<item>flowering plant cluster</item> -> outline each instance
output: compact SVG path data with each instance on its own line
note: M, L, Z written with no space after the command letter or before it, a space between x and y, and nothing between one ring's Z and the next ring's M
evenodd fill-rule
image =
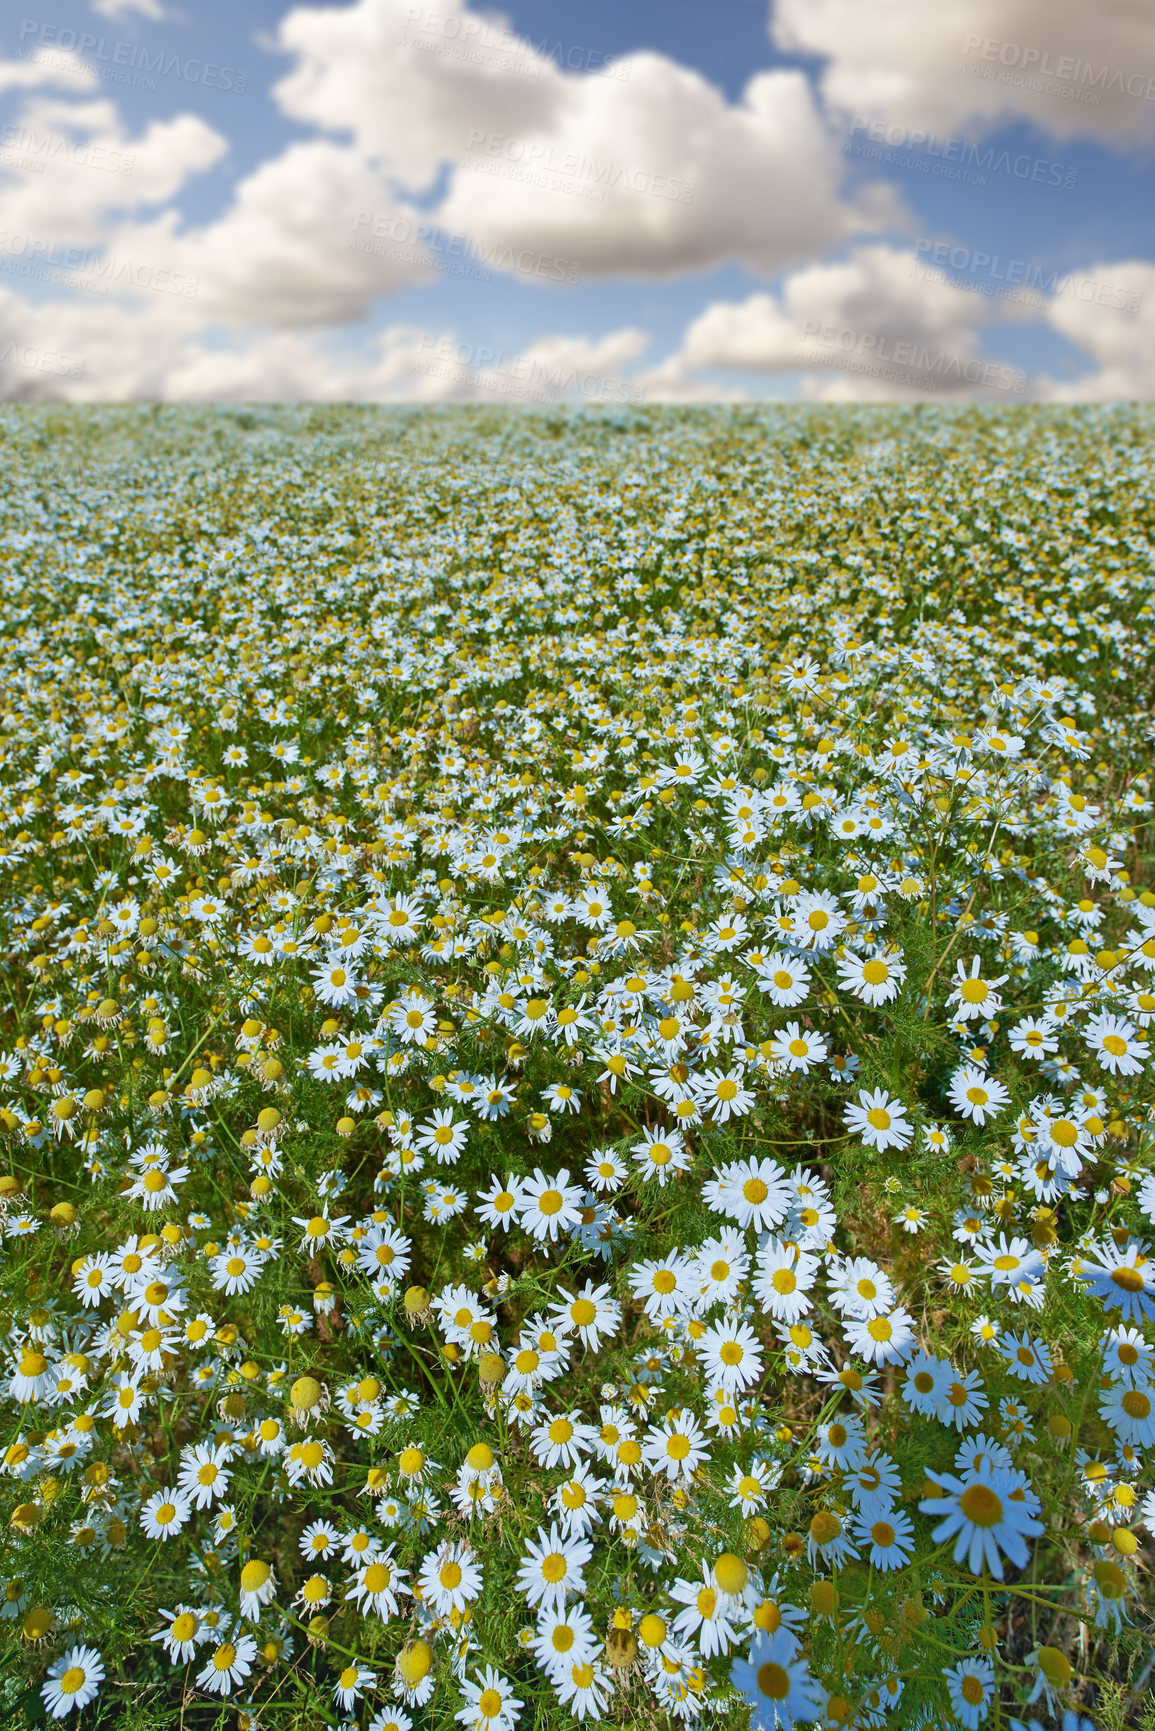
M1150 1669L1155 1436L1155 877L1150 834L1154 622L1150 428L1127 411L295 412L7 412L0 718L0 1584L10 1713L146 1725L339 1726L382 1731L507 1731L568 1726L1137 1726Z

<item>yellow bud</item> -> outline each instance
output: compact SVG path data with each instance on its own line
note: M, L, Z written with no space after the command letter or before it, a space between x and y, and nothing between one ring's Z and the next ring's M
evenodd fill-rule
M296 1411L304 1413L312 1410L322 1398L322 1389L320 1384L313 1376L303 1375L294 1381L290 1390L290 1402Z

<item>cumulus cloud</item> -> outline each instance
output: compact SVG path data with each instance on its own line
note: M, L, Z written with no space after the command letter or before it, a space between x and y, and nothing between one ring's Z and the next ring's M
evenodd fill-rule
M293 68L274 88L274 96L287 115L327 130L350 134L368 155L387 164L393 176L414 189L428 186L445 160L460 154L472 129L519 131L546 123L565 82L553 64L511 33L486 21L456 0L359 0L345 7L294 7L280 23L276 45L297 60Z
M432 333L411 323L395 323L369 337L330 331L219 330L197 325L171 297L145 297L133 308L110 300L32 302L0 286L0 393L9 400L122 401L503 402L521 404L630 401L642 397L628 371L648 344L648 334L631 326L594 338L551 334L506 351L495 345L464 340L452 329Z
M990 129L1019 119L1036 123L1057 139L1085 138L1125 145L1152 140L1155 130L1155 12L1131 0L1101 0L1093 7L1080 0L881 0L774 0L770 34L781 49L823 59L819 83L826 104L845 115L873 117L941 134L960 128Z
M1096 369L1063 381L1049 376L1040 393L1055 401L1149 400L1155 396L1155 265L1147 261L1135 260L1095 264L1064 279L1049 306L1049 323L1096 364Z
M192 176L213 167L227 152L228 140L198 116L187 114L150 122L140 134L132 135L113 102L101 99L82 101L37 97L27 102L6 133L7 160L0 170L0 251L11 250L12 237L21 237L26 246L55 242L100 246L116 213L131 212L170 201Z
M19 294L0 287L0 352L4 395L11 395L10 378L23 388L16 395L81 402L146 399L163 396L163 382L182 337L163 304L131 310L91 297L29 301ZM36 364L38 351L59 359Z
M454 331L428 332L396 329L391 332L379 377L387 398L434 402L506 402L516 404L539 404L566 401L617 402L641 399L642 393L625 373L649 343L648 333L630 326L598 338L567 335L545 335L520 348L505 349L495 343L465 340Z
M803 267L788 276L777 293L755 294L740 302L714 302L689 325L679 352L667 366L667 384L707 368L805 375L804 393L824 400L883 397L900 399L956 393L971 395L1007 390L1010 371L982 359L980 339L982 328L1009 314L1002 303L954 284L943 272L922 266L910 252L883 245L862 247L844 261Z
M655 53L630 57L628 81L600 73L567 80L546 123L520 131L472 129L460 139L464 148L441 212L446 222L488 243L537 246L576 260L587 274L661 276L737 261L769 274L832 247L882 214L847 205L840 194L841 163L800 72L770 72L752 79L740 104L732 105L702 76Z
M782 70L755 76L736 105L697 72L654 52L629 56L603 70L573 73L454 1L428 10L410 0L359 0L345 8L294 8L282 23L277 44L297 61L273 92L287 114L331 131L345 131L392 178L413 189L429 187L445 164L452 174L438 213L445 226L491 248L534 249L579 265L585 275L658 276L736 261L774 272L900 214L897 197L876 188L849 202L841 195L842 160L802 73Z
M340 324L367 317L375 301L412 283L435 280L433 256L419 236L421 214L397 200L357 149L325 140L294 144L241 181L226 212L212 223L178 234L170 213L153 224L121 229L108 237L108 251L164 261L165 266L196 279L195 315L231 323L283 327Z
M97 15L116 21L134 17L142 17L155 22L164 21L169 15L159 0L92 0L92 9Z
M407 375L401 358L420 342L420 333L403 326L349 346L328 333L281 331L208 331L188 319L171 296L142 297L136 306L94 298L32 302L0 287L0 392L17 400L122 401L375 401L405 394L394 386Z
M99 83L95 70L69 49L54 49L21 60L0 61L0 93L16 90L29 90L47 86L78 91L91 90Z
M291 7L273 42L292 62L273 92L284 115L310 131L237 179L220 214L190 224L180 206L188 182L225 160L229 140L189 112L130 129L81 58L62 50L0 64L0 86L23 100L0 169L0 392L15 397L512 402L741 399L752 374L824 400L1011 394L1017 374L987 356L989 330L1001 320L1035 318L1077 347L1086 370L1040 384L1039 395L1096 397L1155 393L1155 265L1113 266L1123 305L1089 295L1075 281L1012 301L981 294L877 235L914 230L897 192L885 183L846 190L837 118L851 113L941 133L1023 119L1122 146L1145 139L1155 105L1113 88L1113 66L1155 65L1155 21L1115 0L1089 22L1071 0L942 0L779 0L772 27L781 46L818 59L817 69L758 72L733 102L698 72L656 52L637 53L592 71L564 66L462 0L357 0ZM484 268L550 284L610 278L661 279L738 263L776 289L704 306L673 355L647 362L648 334L629 324L602 336L548 334L504 352L496 343L398 323L372 336L359 330L383 298L436 280L447 256L433 229L468 243L467 275ZM1036 48L1071 65L1098 103L974 73L1008 73ZM163 18L168 0L93 0L102 17ZM24 276L41 279L28 302L16 292ZM44 284L72 296L41 300Z

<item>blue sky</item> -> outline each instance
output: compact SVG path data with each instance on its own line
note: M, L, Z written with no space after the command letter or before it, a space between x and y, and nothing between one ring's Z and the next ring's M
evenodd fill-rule
M0 32L0 392L11 398L485 400L771 398L821 400L1148 398L1155 389L1155 24L1114 0L1091 16L1074 0L946 0L773 0L564 5L532 0L484 13L460 0L369 0L302 6L209 0L182 9L166 0L34 0Z

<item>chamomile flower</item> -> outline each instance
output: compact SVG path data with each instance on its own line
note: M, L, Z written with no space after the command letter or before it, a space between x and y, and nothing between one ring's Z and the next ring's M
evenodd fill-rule
M1121 1326L1110 1331L1106 1339L1103 1365L1104 1373L1114 1381L1128 1387L1144 1387L1155 1381L1155 1350L1137 1328Z
M605 1284L597 1285L588 1280L580 1289L570 1293L564 1286L559 1288L557 1300L550 1313L552 1318L574 1333L588 1351L597 1351L603 1339L613 1334L619 1326L622 1306L611 1296L610 1287Z
M789 1022L772 1041L770 1057L773 1062L783 1064L788 1071L804 1075L817 1065L824 1062L828 1056L828 1048L825 1041L821 1036L802 1029L797 1022Z
M858 1103L850 1103L843 1114L843 1121L851 1133L859 1135L866 1144L880 1152L884 1152L892 1148L903 1149L909 1145L913 1134L912 1126L904 1115L903 1104L882 1089L869 1090L860 1089Z
M858 1543L863 1546L872 1567L884 1571L899 1569L905 1565L913 1551L913 1523L901 1509L891 1508L884 1513L875 1511L870 1517L860 1516L853 1529Z
M606 1487L606 1481L600 1478L587 1463L581 1462L555 1490L550 1505L566 1532L581 1536L588 1532L600 1518L599 1499Z
M266 1561L259 1558L250 1558L240 1570L239 1599L241 1615L252 1622L258 1621L263 1607L274 1599L278 1585L273 1567Z
M812 1680L807 1662L800 1654L798 1639L787 1627L781 1627L771 1634L760 1631L754 1639L746 1657L735 1659L730 1668L730 1682L752 1707L751 1723L755 1731L792 1731L796 1721L810 1722L818 1719L823 1711L822 1696Z
M677 1129L666 1130L643 1127L642 1140L631 1147L637 1168L646 1182L654 1180L663 1188L670 1178L688 1168L690 1160L682 1134Z
M903 1400L915 1412L925 1417L935 1414L945 1395L954 1374L953 1369L948 1362L920 1349L906 1362L902 1387Z
M1010 1032L1009 1044L1013 1052L1025 1058L1036 1057L1041 1059L1054 1055L1058 1050L1058 1044L1053 1025L1049 1019L1028 1016L1021 1019Z
M959 1374L950 1366L951 1375L945 1381L936 1413L940 1421L961 1431L978 1422L989 1403L983 1387L981 1374L975 1369Z
M994 1664L989 1657L979 1656L945 1669L943 1673L951 1706L959 1723L970 1731L974 1731L987 1716L995 1682Z
M538 1462L548 1469L560 1465L570 1468L578 1467L584 1455L589 1453L597 1439L597 1430L592 1426L582 1423L578 1414L557 1414L543 1421L531 1434L531 1447Z
M805 1001L809 995L811 978L810 969L800 957L774 951L757 964L756 969L760 989L769 996L772 1005L778 1008L791 1008Z
M254 1250L239 1246L234 1249L220 1253L211 1262L210 1271L214 1288L228 1296L248 1292L256 1283L264 1269L267 1258Z
M744 1229L752 1226L759 1232L780 1225L790 1208L791 1196L781 1168L772 1160L749 1158L714 1169L717 1175L702 1186L702 1197L708 1207L735 1220Z
M687 1640L694 1639L706 1658L728 1653L739 1639L738 1628L745 1621L744 1606L722 1590L709 1563L703 1560L701 1578L696 1580L676 1579L670 1589L671 1597L684 1608L673 1619L673 1630Z
M664 1474L670 1481L690 1478L709 1453L705 1436L692 1416L684 1412L668 1418L647 1433L642 1445L642 1454L654 1475Z
M830 1300L848 1316L860 1319L868 1319L888 1311L895 1303L894 1285L883 1269L869 1258L859 1257L836 1264L829 1277Z
M178 1487L197 1510L208 1508L226 1494L231 1479L226 1466L232 1452L228 1445L201 1444L191 1446L182 1451Z
M476 1215L481 1222L490 1227L508 1229L519 1219L523 1203L522 1181L508 1174L504 1180L491 1176L488 1189L480 1193L475 1208Z
M571 1592L580 1593L584 1587L584 1568L592 1556L593 1546L587 1540L563 1532L555 1522L549 1529L539 1528L537 1534L526 1541L524 1558L518 1569L517 1586L532 1608L560 1609Z
M559 1232L566 1232L579 1221L582 1193L580 1187L569 1184L569 1170L563 1167L556 1175L548 1176L536 1167L532 1178L522 1180L518 1205L518 1222L538 1241L556 1242Z
M773 1475L770 1463L764 1460L754 1460L746 1470L739 1463L733 1466L728 1487L731 1493L730 1506L739 1510L745 1518L758 1512L764 1507L773 1482Z
M1104 1420L1124 1443L1143 1449L1155 1444L1155 1385L1149 1384L1143 1387L1113 1387L1100 1396L1100 1411Z
M425 1557L418 1578L423 1601L431 1605L439 1615L446 1616L453 1612L462 1612L468 1604L479 1596L483 1583L482 1569L469 1545L447 1541Z
M1085 1025L1083 1036L1086 1044L1101 1066L1111 1074L1123 1076L1135 1076L1142 1073L1147 1052L1146 1044L1137 1040L1135 1027L1124 1018L1107 1014L1091 1018Z
M845 1327L845 1338L852 1351L869 1362L877 1364L903 1363L914 1351L913 1317L901 1306L897 1306L888 1312L881 1312L868 1318L849 1318Z
M977 1264L977 1272L989 1279L994 1287L1017 1287L1021 1282L1033 1280L1044 1268L1043 1257L1037 1248L1024 1238L1013 1235L1009 1240L1005 1234L1000 1234L997 1243L984 1246Z
M554 1673L553 1682L559 1701L581 1724L588 1717L593 1716L600 1720L604 1718L612 1687L607 1671L594 1660L562 1665Z
M539 1615L532 1641L532 1650L543 1668L553 1674L562 1668L589 1662L597 1656L602 1644L595 1634L591 1617L582 1604L578 1603L562 1611L547 1609Z
M972 958L969 969L961 958L957 961L954 987L947 1002L956 1005L956 1015L963 1022L996 1016L1002 1010L1002 999L998 988L1006 982L1008 975L1002 975L992 979L983 978L981 972L981 958L977 955Z
M744 1116L752 1110L755 1100L753 1092L747 1087L741 1070L733 1069L727 1072L718 1069L704 1072L693 1079L694 1092L702 1112L707 1115L712 1123L723 1124L735 1117Z
M1135 1323L1155 1318L1155 1263L1135 1242L1118 1249L1102 1248L1098 1260L1079 1263L1075 1270L1075 1277L1087 1286L1108 1312L1119 1311L1124 1321Z
M760 1344L750 1328L738 1322L705 1329L697 1341L698 1355L712 1381L729 1393L745 1389L761 1377L763 1365Z
M1045 1344L1027 1335L1008 1331L997 1343L997 1349L1006 1362L1011 1374L1021 1380L1035 1384L1044 1384L1050 1380L1052 1372L1051 1354Z
M608 1147L594 1150L587 1161L584 1170L585 1178L591 1189L599 1194L608 1195L614 1194L626 1180L627 1169L620 1157L613 1149Z
M1030 1554L1027 1540L1044 1532L1043 1524L1030 1516L1021 1498L1022 1483L1017 1473L995 1469L963 1478L928 1470L928 1476L942 1489L943 1495L921 1499L919 1506L924 1514L941 1517L932 1534L936 1545L954 1538L953 1558L957 1564L965 1560L968 1571L976 1576L985 1568L997 1579L1002 1581L1004 1556L1018 1569L1026 1566Z
M493 1666L487 1665L481 1671L476 1682L464 1677L461 1684L464 1705L454 1716L468 1731L511 1731L517 1720L523 1703Z
M848 1473L845 1482L855 1509L861 1520L870 1521L878 1514L887 1512L895 1506L901 1486L901 1475L892 1457L880 1450L875 1450Z
M205 1663L196 1677L197 1686L207 1691L226 1697L250 1675L257 1656L257 1643L246 1634L225 1638L208 1647Z
M376 1687L377 1675L359 1664L355 1663L345 1667L339 1675L333 1689L333 1698L335 1705L345 1712L350 1712L358 1701L363 1698L365 1691Z
M97 1649L82 1645L71 1647L52 1663L40 1692L46 1709L54 1719L62 1719L74 1710L80 1711L94 1699L106 1675L101 1656Z
M961 1116L980 1126L999 1115L1010 1099L1009 1092L1003 1084L973 1065L963 1065L953 1075L948 1093L949 1097Z
M195 1657L197 1647L207 1634L202 1611L194 1606L181 1602L174 1611L161 1610L160 1614L166 1625L150 1637L152 1641L164 1647L172 1665L190 1665Z
M140 1513L140 1525L149 1539L169 1540L177 1535L190 1518L192 1510L190 1500L183 1494L168 1486L152 1494L142 1505Z
M893 1001L898 995L906 976L906 967L898 947L889 947L864 957L849 951L839 964L839 982L862 1001L874 1007Z

